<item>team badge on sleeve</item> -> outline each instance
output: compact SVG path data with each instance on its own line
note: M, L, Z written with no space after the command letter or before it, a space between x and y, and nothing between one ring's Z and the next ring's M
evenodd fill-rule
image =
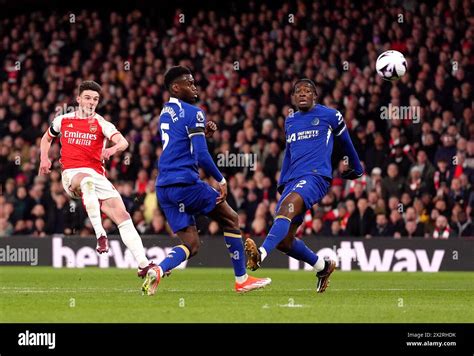
M201 123L205 121L205 119L204 115L202 111L198 111L196 114L196 118L198 122L202 122Z

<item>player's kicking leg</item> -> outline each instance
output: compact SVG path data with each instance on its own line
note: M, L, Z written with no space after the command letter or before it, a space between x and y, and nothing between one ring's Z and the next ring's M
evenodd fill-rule
M101 209L117 226L122 240L126 246L131 252L138 264L138 271L137 273L139 277L144 278L150 268L155 266L154 262L149 262L146 256L142 241L138 233L128 212L127 212L121 197L112 197L102 201Z
M100 253L108 252L108 241L105 230L102 225L101 214L101 210L118 226L119 232L123 242L133 255L139 266L138 276L144 278L148 269L155 265L147 260L141 239L133 224L130 216L126 210L120 195L109 181L105 177L93 172L89 173L79 172L72 177L70 189L82 195L85 207L95 231L98 239L97 251ZM63 180L65 188L67 187L68 175ZM98 203L100 198L102 204Z
M282 198L283 200L277 209L277 213L273 224L261 247L258 249L255 243L252 239L247 239L245 243L245 252L247 256L247 268L254 270L258 269L263 261L280 243L288 234L290 230L290 226L293 218L301 214L304 208L304 203L303 198L298 194L293 192Z
M65 185L65 189L68 189L76 194L76 196L82 196L83 203L90 221L93 227L97 240L97 251L99 254L108 252L108 244L107 235L103 227L102 223L99 199L97 195L94 177L86 173L76 173L70 181L70 187ZM63 174L68 174L68 172L63 172ZM67 177L65 181L69 181ZM65 179L63 176L63 183Z
M335 268L335 262L328 259L323 260L307 247L302 240L295 238L296 231L301 222L297 223L291 223L292 219L300 214L304 209L305 205L301 196L296 193L290 193L283 201L278 210L277 217L273 226L263 244L259 249L252 239L247 239L245 245L245 250L248 260L247 267L252 270L258 269L265 258L275 247L289 256L309 264L313 267L316 272L317 282L316 289L318 293L324 292L329 284L329 278Z
M216 206L208 215L210 217L218 222L223 229L225 242L229 252L233 265L235 277L235 291L238 293L243 293L257 289L263 288L271 283L271 278L258 278L250 276L246 273L245 267L244 250L241 233L238 223L238 214L224 201Z

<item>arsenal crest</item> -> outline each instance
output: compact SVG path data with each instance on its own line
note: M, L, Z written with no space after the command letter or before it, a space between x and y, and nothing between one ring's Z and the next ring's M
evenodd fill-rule
M91 125L90 127L90 131L92 134L96 133L98 127L96 126L98 125Z

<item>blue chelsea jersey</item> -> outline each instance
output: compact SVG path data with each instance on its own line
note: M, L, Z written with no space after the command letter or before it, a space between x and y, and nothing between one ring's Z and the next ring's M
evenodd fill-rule
M339 136L346 128L342 115L339 111L322 105L316 104L313 109L307 112L297 112L286 118L285 124L286 144L286 152L281 173L279 185L309 174L320 175L332 179L332 171L331 158L334 140L334 136Z
M165 186L177 184L193 184L199 180L198 162L196 158L193 154L193 150L191 142L191 137L195 134L204 132L206 120L204 113L199 107L189 104L175 98L170 98L169 102L165 103L160 115L159 122L159 128L163 149L162 153L157 163L158 169L158 176L156 182L156 186Z

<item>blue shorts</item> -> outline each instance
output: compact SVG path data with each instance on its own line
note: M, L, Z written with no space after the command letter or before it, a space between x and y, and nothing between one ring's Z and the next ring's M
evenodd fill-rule
M306 209L300 214L296 216L292 219L292 224L302 224L306 210L311 209L313 205L319 203L327 193L330 186L330 180L319 175L307 175L291 181L286 184L275 210L276 214L281 206L281 204L288 195L293 192L298 193L303 198Z
M158 202L161 207L170 226L174 233L189 226L195 225L195 215L206 214L213 210L216 205L216 199L221 194L208 184L202 181L189 185L174 185L162 187L157 186L156 191Z

